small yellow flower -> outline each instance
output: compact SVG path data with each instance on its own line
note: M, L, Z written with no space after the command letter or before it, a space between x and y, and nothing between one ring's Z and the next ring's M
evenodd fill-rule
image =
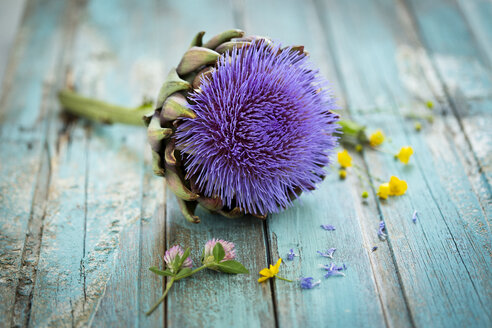
M346 170L342 169L340 170L339 171L339 175L340 179L345 179L347 174Z
M338 152L338 161L340 165L342 168L346 168L352 166L352 159L350 155L347 150L342 150L344 151Z
M355 150L358 152L362 152L363 148L364 147L360 144L358 144L355 146Z
M409 146L405 146L407 147L402 147L399 152L396 156L402 163L407 164L408 164L410 158L413 153L413 148Z
M384 183L379 186L377 195L382 199L387 199L390 193L390 188L389 183Z
M363 191L361 196L365 199L369 197L369 193L367 191Z
M375 147L380 145L384 142L385 138L385 137L384 133L380 130L375 131L377 132L372 133L369 137L369 142L372 147Z
M426 102L426 106L430 109L432 109L434 106L433 102L429 100L429 101Z
M422 128L422 126L420 122L416 122L414 126L414 127L416 131L420 131Z
M392 196L398 196L402 195L406 192L407 188L407 183L403 180L401 180L394 176L393 175L390 179L389 186L389 194Z
M279 267L281 263L282 259L280 257L279 259L275 265L273 266L270 264L269 268L265 268L260 271L259 274L263 276L258 279L259 284L260 283L266 281L267 279L275 277L278 273L279 271Z

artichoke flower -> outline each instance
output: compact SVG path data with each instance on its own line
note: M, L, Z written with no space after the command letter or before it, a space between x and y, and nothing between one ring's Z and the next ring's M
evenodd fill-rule
M248 214L264 219L270 213L276 213L288 207L304 191L314 190L325 176L324 167L331 163L331 156L338 142L339 116L333 112L336 106L328 84L311 62L303 46L284 47L266 37L246 36L239 30L228 30L203 43L204 31L197 34L176 68L171 70L161 88L154 108L144 107L125 111L135 117L143 114L152 151L154 173L165 178L169 187L176 196L182 212L187 220L196 223L201 221L194 213L197 206L233 219ZM73 100L76 95L62 90L60 99L65 108L76 114L110 122L124 122L121 118L113 120L114 114L105 115L102 103L84 99ZM112 108L113 112L122 113L123 109ZM91 112L81 106L82 101Z

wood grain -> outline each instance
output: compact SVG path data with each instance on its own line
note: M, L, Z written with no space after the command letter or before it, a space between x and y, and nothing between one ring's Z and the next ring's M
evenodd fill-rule
M392 173L410 182L407 196L381 202L381 208L389 233L389 241L415 325L454 326L475 323L486 324L489 320L486 308L490 302L487 296L489 273L485 268L490 266L490 258L485 244L491 239L487 229L476 229L485 225L486 219L476 195L471 192L472 188L458 157L456 147L448 136L446 124L438 117L436 123L420 134L414 131L411 123L402 118L403 113L423 105L423 99L433 99L433 95L424 92L433 89L425 79L418 79L419 89L424 90L423 94L416 94L406 86L405 76L400 76L401 65L398 55L401 51L419 53L420 44L408 23L409 17L405 10L388 1L380 1L373 3L329 3L330 10L320 5L320 12L326 14L324 20L339 69L344 81L349 106L353 115L370 126L383 128L392 141L385 149L395 153L400 146L412 145L416 153L412 165L406 166L394 161L392 157L369 151L365 153L370 172L387 180ZM421 219L416 226L410 220L414 209L419 211ZM476 288L477 280L486 283L480 288ZM422 65L420 72L430 68ZM334 13L344 13L343 17ZM441 295L436 300L435 293ZM466 317L460 313L470 313ZM357 51L355 47L366 50Z
M64 24L63 16L67 9L66 3L52 3L43 5L38 2L31 2L27 7L5 79L0 107L0 159L0 256L0 322L0 326L23 325L29 317L30 307L30 299L38 261L38 254L50 177L50 151L46 143L52 103L49 98L56 91L52 81L56 71L56 61L59 57L64 35L57 33Z
M250 327L348 326L361 327L489 327L492 323L491 229L492 201L491 113L492 99L492 26L488 18L492 5L486 1L441 0L305 1L144 1L29 1L9 64L0 105L0 327L21 326ZM67 69L73 71L77 89L83 93L123 105L137 106L144 96L154 97L168 70L176 65L196 31L207 30L205 38L234 27L244 28L249 34L267 35L286 44L303 44L320 70L331 81L343 115L368 125L368 130L383 129L388 138L380 152L368 149L352 158L361 173L350 167L347 180L339 180L335 167L316 192L304 194L294 207L263 222L253 218L232 220L197 211L203 222L194 226L183 219L172 193L165 190L163 179L153 176L144 131L134 127L100 125L61 116L55 92L64 85ZM195 265L199 264L202 246L212 236L235 242L239 259L250 271L250 275L229 275L206 270L175 284L166 301L148 318L144 313L161 295L165 281L147 270L149 266L161 266L163 250L177 244L191 248ZM257 284L258 272L279 257L285 258L279 273L292 280L307 275L323 281L315 290L301 290L297 284L278 280ZM377 177L388 179L392 174L408 181L407 194L380 201L376 195ZM318 265L330 263L315 252L337 247L333 262L347 265L346 276L326 279ZM416 132L406 113L433 113L434 123L423 122L423 131ZM408 144L416 151L407 166L394 160L391 154ZM385 220L389 236L386 242L377 239L378 221ZM299 255L293 262L285 260L290 247ZM333 224L336 231L321 230L320 224ZM424 107L429 99L436 105L432 112ZM415 225L410 218L416 209L420 218ZM362 201L361 192L368 189L370 199Z
M489 229L492 215L492 131L487 128L492 122L492 113L490 109L492 104L492 71L490 45L492 41L492 32L490 28L490 20L485 19L487 13L492 11L492 4L481 1L460 2L461 8L455 2L437 1L430 6L417 1L409 3L417 29L423 41L427 47L434 66L445 89L446 96L459 122L461 131L460 135L464 135L467 146L471 148L473 152L472 157L464 160L478 163L469 168L473 179L475 192L479 194L484 211L487 213ZM442 24L453 26L445 29Z

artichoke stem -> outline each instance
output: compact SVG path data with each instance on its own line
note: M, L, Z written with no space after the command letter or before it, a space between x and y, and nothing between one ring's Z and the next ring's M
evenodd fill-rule
M69 113L95 121L103 123L121 123L131 125L144 126L143 117L150 112L153 112L154 109L152 105L144 105L134 108L130 108L114 105L98 100L85 97L73 91L65 89L58 92L58 98L64 109Z

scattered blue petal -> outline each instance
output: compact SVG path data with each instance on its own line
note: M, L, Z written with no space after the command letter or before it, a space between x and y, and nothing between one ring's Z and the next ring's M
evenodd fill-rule
M302 277L300 278L299 279L300 287L303 289L311 289L315 287L321 283L321 281L320 280L316 281L315 282L313 277Z
M298 255L294 253L293 249L290 249L289 253L287 254L287 258L289 261L293 261L295 256L299 256Z
M342 271L347 269L346 265L344 263L342 267L337 266L333 263L329 264L331 265L322 265L321 267L327 271L326 275L325 273L325 278L331 277L334 276L345 276L345 275Z
M334 226L332 225L321 225L321 227L325 230L329 231L333 231L336 230Z
M375 246L372 248L372 252L376 251L378 248L379 247Z
M417 222L418 216L418 212L415 210L412 216L412 220L415 225Z
M324 257L330 258L333 259L333 255L336 250L336 248L331 248L329 249L325 252L317 251L317 253Z
M386 230L384 221L380 221L379 226L378 235L381 240L385 240L387 236L387 234L385 232Z

